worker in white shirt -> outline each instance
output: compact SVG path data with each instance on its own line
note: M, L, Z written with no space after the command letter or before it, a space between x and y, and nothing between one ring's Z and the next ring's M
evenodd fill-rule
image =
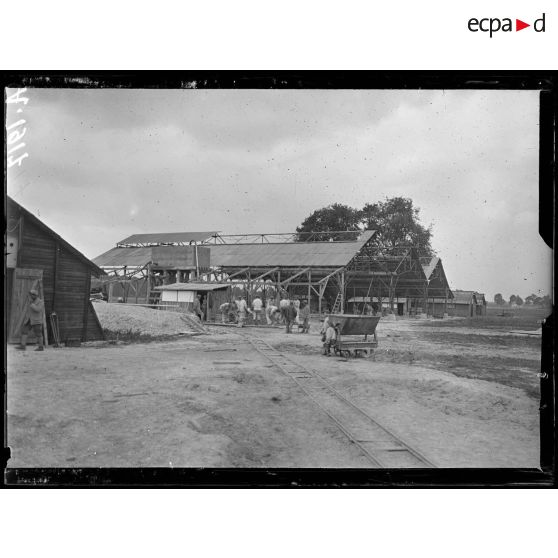
M261 318L263 306L263 302L262 302L261 298L257 297L255 298L254 298L252 302L252 306L254 318L254 324L258 326L261 322Z
M266 320L268 325L272 325L273 323L277 323L280 318L279 308L269 299L266 306Z
M290 304L290 300L286 298L284 298L280 300L279 305L279 309L281 314L282 322L286 324L286 312L287 308L289 308Z
M238 314L238 322L237 327L243 327L246 319L246 313L252 313L248 306L244 297L238 297L236 302Z

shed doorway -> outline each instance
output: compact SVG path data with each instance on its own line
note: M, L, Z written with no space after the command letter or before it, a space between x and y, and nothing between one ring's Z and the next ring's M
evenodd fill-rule
M16 268L13 275L13 284L11 294L10 315L10 319L8 331L8 343L16 343L20 342L21 328L30 303L29 290L35 288L38 292L40 297L44 302L43 279L43 269L34 269ZM45 340L45 345L47 344L46 315L43 324L43 333ZM37 341L32 331L29 333L28 342L33 343Z

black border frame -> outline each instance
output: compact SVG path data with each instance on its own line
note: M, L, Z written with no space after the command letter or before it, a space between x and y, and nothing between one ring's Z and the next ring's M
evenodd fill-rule
M11 450L3 446L2 465L4 471L3 484L11 488L38 487L90 487L221 488L225 487L276 488L315 488L502 487L550 487L556 485L556 388L554 364L555 344L554 309L543 326L541 357L541 391L540 414L541 469L305 469L129 468L6 468ZM168 72L27 71L2 74L2 86L8 87L81 88L154 88L165 89L188 88L235 89L419 89L540 90L539 195L539 233L549 247L554 248L556 165L556 129L558 106L557 82L558 74L554 71L392 71L174 71ZM3 412L1 421L5 421L7 367L5 347L4 353ZM4 153L4 185L5 201L7 191L6 158ZM4 128L4 146L6 142L6 132Z

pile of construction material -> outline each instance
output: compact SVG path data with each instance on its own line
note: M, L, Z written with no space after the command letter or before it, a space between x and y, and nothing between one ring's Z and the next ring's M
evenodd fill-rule
M101 302L92 304L95 310L102 328L113 334L125 334L133 332L135 334L155 337L188 334L205 330L197 317L190 313L159 310L146 307L115 303L106 303Z

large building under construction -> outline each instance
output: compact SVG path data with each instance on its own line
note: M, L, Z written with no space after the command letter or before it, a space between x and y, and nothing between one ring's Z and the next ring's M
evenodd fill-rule
M110 301L120 298L131 302L152 304L157 302L161 285L190 282L230 285L231 296L242 293L249 301L257 294L268 301L285 297L308 300L312 311L317 313L330 312L360 313L367 303L376 310L389 308L393 313L444 315L453 296L439 258L424 256L414 246L380 247L375 242L375 231L353 231L279 234L222 235L214 231L133 235L121 241L113 248L92 261L109 275L102 285Z

